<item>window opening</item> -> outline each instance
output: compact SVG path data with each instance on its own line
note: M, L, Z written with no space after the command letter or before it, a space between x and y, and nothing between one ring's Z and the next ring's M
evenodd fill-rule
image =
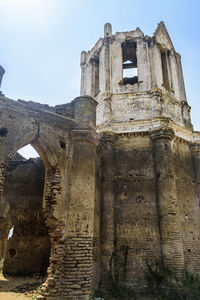
M170 91L169 77L168 70L167 59L168 61L168 52L161 52L161 58L162 68L163 80L163 84L164 88L168 91Z
M137 64L136 45L136 43L131 41L126 41L128 42L122 43L122 47L123 65L123 83L124 85L129 84L134 85L132 84L138 83Z

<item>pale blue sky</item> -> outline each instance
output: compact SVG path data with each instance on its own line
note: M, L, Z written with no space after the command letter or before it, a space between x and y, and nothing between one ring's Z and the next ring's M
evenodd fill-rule
M69 102L75 97L79 95L80 77L80 51L89 50L103 34L103 27L106 22L111 22L114 34L117 31L128 31L140 27L144 34L152 35L158 23L162 20L164 21L176 50L181 54L188 102L192 107L192 120L196 130L200 130L199 106L200 64L200 0L170 0L166 1L150 0L133 1L129 0L103 0L99 1L93 0L0 0L0 35L1 39L0 54L0 64L5 68L6 72L1 88L5 95L14 99L32 100L53 105Z

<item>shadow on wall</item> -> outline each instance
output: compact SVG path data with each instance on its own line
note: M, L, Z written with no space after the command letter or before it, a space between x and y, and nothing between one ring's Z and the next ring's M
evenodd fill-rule
M50 246L48 231L46 227L42 210L42 205L44 182L44 166L40 158L25 160L18 152L14 160L9 163L6 173L3 196L6 201L9 205L9 214L12 226L7 229L7 245L4 256L3 273L10 274L23 274L40 273L44 275L49 264Z

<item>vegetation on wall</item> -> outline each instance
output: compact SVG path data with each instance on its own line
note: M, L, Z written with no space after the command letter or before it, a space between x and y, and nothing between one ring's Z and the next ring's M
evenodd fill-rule
M191 273L186 270L183 270L181 279L178 280L173 274L171 270L164 268L159 264L151 265L147 263L146 286L143 291L134 290L130 288L125 285L124 281L121 281L119 276L113 278L111 275L111 284L109 289L96 291L89 299L93 300L97 298L107 300L170 300L195 300L200 299L200 274L196 273Z

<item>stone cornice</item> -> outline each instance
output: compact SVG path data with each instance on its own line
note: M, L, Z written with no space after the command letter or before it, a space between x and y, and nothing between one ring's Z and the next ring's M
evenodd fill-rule
M177 138L186 142L191 143L195 142L200 143L200 132L193 132L193 131L181 126L176 124L169 118L158 118L160 117L149 120L140 120L138 121L134 120L130 122L124 123L118 123L106 125L103 125L99 126L99 130L102 134L105 132L112 132L121 135L142 135L142 136L146 135L150 132L161 129L169 129L173 130L175 138Z

